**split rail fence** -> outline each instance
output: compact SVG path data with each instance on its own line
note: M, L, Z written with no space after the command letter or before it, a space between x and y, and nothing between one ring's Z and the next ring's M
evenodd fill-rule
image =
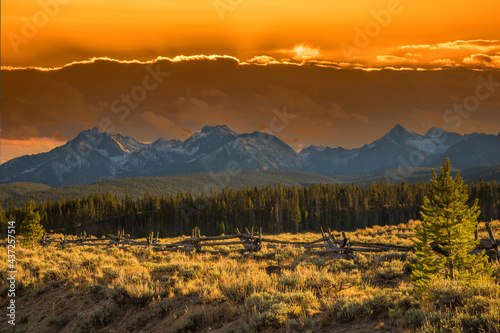
M261 228L258 233L251 232L246 228L244 234L237 229L236 234L219 236L201 236L200 231L197 227L192 233L191 237L172 243L161 243L158 238L159 232L155 237L153 232L143 241L138 241L126 237L124 231L119 231L117 236L111 236L100 238L89 237L84 233L76 239L69 239L65 236L58 240L52 239L46 235L40 240L40 245L57 244L63 245L72 244L86 246L145 246L158 251L193 251L198 253L224 254L228 251L211 250L217 246L241 245L244 247L238 251L244 251L256 252L261 250L264 245L269 249L289 246L308 249L311 254L323 255L328 253L331 257L350 259L355 258L355 252L373 253L393 251L402 253L413 251L413 247L407 246L400 246L391 244L364 242L350 240L345 233L335 234L329 229L325 232L321 229L322 237L314 241L306 242L284 241L263 237ZM492 259L500 258L497 242L488 223L487 228L490 239L481 239L479 247L471 252L475 253L485 250L487 255Z

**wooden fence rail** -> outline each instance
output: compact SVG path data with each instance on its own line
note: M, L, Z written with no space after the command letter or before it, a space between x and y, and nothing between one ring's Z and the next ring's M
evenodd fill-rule
M329 229L325 232L321 229L322 237L313 241L303 242L279 240L263 237L261 228L257 235L246 228L244 234L237 229L235 234L218 236L201 236L200 230L197 228L192 231L192 236L173 243L159 243L159 233L151 232L144 242L126 237L124 230L120 230L118 234L100 238L90 237L84 232L78 237L60 237L60 239L52 239L46 233L40 241L40 245L59 244L63 246L70 244L85 246L143 246L151 248L157 251L194 251L198 253L227 253L227 251L208 249L221 246L240 245L244 246L238 251L250 251L255 252L261 250L264 245L268 248L294 247L303 248L314 254L328 254L333 257L342 258L354 258L355 252L368 253L376 253L392 251L403 253L413 251L413 247L379 243L372 243L350 240L345 233L335 234ZM489 223L485 223L489 238L480 239L480 245L470 253L478 253L484 250L491 259L500 259L498 243L494 236ZM7 245L6 241L0 245Z
M145 246L158 251L194 251L198 253L227 253L227 251L218 251L211 249L206 249L220 246L239 245L244 247L239 251L250 251L255 252L261 250L264 244L267 248L294 247L304 248L315 254L327 254L339 258L354 258L355 252L368 253L376 253L392 251L403 253L413 251L413 247L379 243L372 243L357 241L351 241L344 232L334 235L330 229L326 232L322 231L322 237L316 240L305 242L285 241L267 238L263 237L261 228L257 235L247 229L242 233L236 228L236 234L217 236L201 236L200 230L196 228L192 233L191 237L172 243L159 243L158 234L151 233L144 241L129 239L121 229L116 236L111 236L100 238L90 238L84 233L75 239L69 239L65 236L58 240L49 238L46 234L40 241L40 245L57 244L72 244L84 246ZM476 253L485 250L487 255L492 259L499 259L498 244L491 231L490 224L486 224L490 239L481 239L479 247L472 252Z

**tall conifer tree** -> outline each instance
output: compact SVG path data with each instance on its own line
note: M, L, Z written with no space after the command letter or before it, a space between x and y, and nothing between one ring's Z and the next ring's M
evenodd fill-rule
M459 172L454 180L450 175L450 162L447 158L442 165L439 178L436 174L434 169L428 196L424 198L421 213L423 222L421 228L416 230L415 249L419 262L413 266L412 279L415 286L422 289L433 279L442 276L450 280L474 278L481 274L489 274L489 264L484 252L477 254L468 254L479 245L479 240L474 240L473 236L477 223L477 218L480 214L477 198L472 208L467 204L468 196L468 189Z
M25 217L22 224L20 229L20 233L23 237L23 244L26 246L30 245L33 249L36 241L41 239L44 233L44 229L40 222L41 218L39 213L35 211L35 203L31 200L26 208Z

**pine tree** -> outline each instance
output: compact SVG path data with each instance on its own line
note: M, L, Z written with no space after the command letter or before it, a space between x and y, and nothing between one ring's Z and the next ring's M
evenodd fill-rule
M0 205L0 232L3 233L7 233L8 227L7 219L6 214L3 208L1 202Z
M294 228L296 234L297 232L298 234L301 223L301 214L299 206L299 201L297 196L296 199L291 203L290 214L290 221L291 223Z
M25 216L22 224L20 229L20 233L23 237L23 244L26 246L30 245L33 249L36 241L41 239L44 233L44 229L40 222L41 219L39 213L34 211L36 207L34 202L30 201L26 207Z
M475 255L469 254L480 243L472 238L477 224L477 218L480 214L477 198L472 208L467 204L468 196L468 188L461 177L459 171L454 180L450 175L450 161L445 159L439 178L433 169L433 178L430 185L428 197L425 197L421 212L423 222L421 228L416 230L415 251L419 261L416 265L412 265L412 278L414 285L418 288L424 288L432 280L441 275L450 280L474 278L481 274L489 274L489 264L484 252Z

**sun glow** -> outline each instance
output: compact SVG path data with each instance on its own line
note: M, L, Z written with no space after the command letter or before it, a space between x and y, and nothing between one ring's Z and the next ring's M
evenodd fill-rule
M293 51L295 54L294 58L297 59L307 60L308 59L313 59L318 58L319 54L319 49L311 47L306 44L298 44L293 47Z

